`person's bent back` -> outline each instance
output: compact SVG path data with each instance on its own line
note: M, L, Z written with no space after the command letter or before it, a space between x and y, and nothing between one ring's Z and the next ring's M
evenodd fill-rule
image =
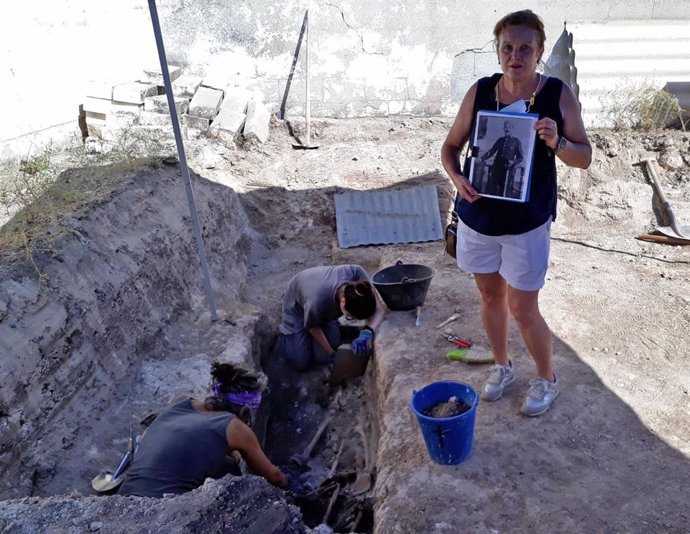
M287 478L264 454L254 433L242 420L231 412L241 413L244 408L257 408L261 400L261 392L253 390L255 376L228 364L213 364L212 371L214 382L214 395L202 401L188 398L178 401L164 409L147 429L136 450L132 464L120 489L119 494L161 498L165 494L178 494L190 491L202 485L207 478L219 478L231 473L241 475L237 461L233 456L233 451L238 451L253 472L277 486L286 486Z

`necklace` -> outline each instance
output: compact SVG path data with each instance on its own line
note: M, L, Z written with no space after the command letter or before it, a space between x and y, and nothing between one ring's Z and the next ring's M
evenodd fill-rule
M528 105L526 110L527 114L531 109L535 102L537 92L539 91L541 85L542 77L540 73L537 73L538 81L535 89L531 94ZM496 110L500 112L500 100L499 89L500 81L495 85L496 101Z

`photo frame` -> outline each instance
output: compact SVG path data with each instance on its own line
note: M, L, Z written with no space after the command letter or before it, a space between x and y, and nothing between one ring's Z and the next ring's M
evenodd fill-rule
M531 175L536 137L534 126L538 119L537 114L485 111L480 109L477 113L474 137L471 141L472 154L469 181L481 196L516 202L526 202L529 198Z

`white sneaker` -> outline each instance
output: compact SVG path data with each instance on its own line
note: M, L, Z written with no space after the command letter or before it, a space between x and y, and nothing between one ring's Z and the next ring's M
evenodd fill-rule
M501 365L495 365L491 367L490 376L483 386L480 397L484 400L492 402L498 400L502 395L505 388L515 382L516 378L512 363L511 361L509 367L505 367Z
M531 386L525 398L521 408L521 412L526 415L532 417L540 415L547 411L559 393L558 381L554 374L555 382L550 382L542 378L538 378L530 382Z

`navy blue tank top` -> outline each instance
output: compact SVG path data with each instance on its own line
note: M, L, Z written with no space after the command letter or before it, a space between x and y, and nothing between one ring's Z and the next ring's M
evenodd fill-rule
M557 188L556 165L554 152L537 136L532 167L531 187L528 202L522 203L483 197L472 203L457 196L455 208L460 219L468 226L479 233L492 236L521 234L539 227L550 218L556 219ZM563 83L559 78L548 77L544 85L537 95L529 112L538 114L539 118L548 117L554 120L558 126L558 131L562 133L563 121L559 104ZM474 109L496 111L497 105L494 88L503 74L497 73L490 77L483 78L478 81ZM463 175L468 176L470 159L466 158L463 168Z

